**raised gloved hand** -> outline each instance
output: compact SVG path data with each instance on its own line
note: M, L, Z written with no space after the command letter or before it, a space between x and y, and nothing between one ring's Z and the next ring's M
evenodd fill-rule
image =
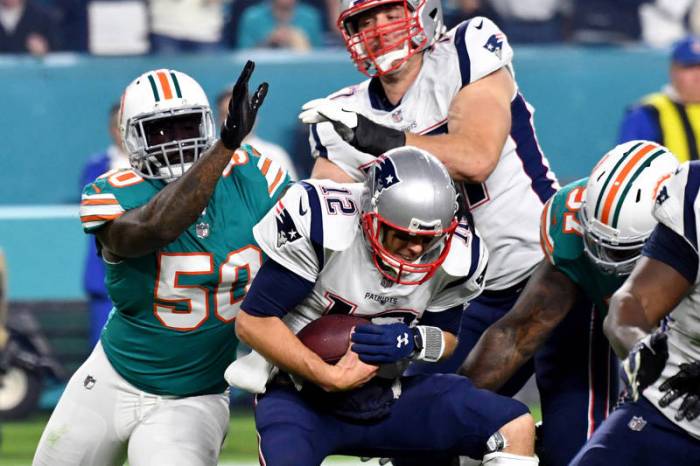
M698 417L700 413L700 361L691 363L685 363L680 365L679 372L665 381L658 389L662 392L667 392L659 401L660 407L665 407L669 405L678 398L683 396L683 400L674 418L678 421L685 419L691 421Z
M667 336L663 333L655 333L648 337L643 339L636 344L630 352L627 358L622 362L623 376L630 397L634 402L638 399L644 389L656 381L661 374L668 358Z
M256 91L250 99L248 89L248 81L255 67L254 61L247 61L232 90L232 96L229 102L227 116L221 128L220 134L220 138L223 144L227 149L234 150L240 146L244 138L249 134L253 127L259 107L262 105L268 90L268 83L264 82L258 86Z
M352 344L351 348L363 362L370 364L387 364L411 357L415 348L415 330L402 323L394 323L385 325L367 324L356 326L351 338Z
M343 108L342 103L326 98L311 100L302 106L302 111L299 115L299 119L304 123L309 124L329 121L341 138L360 151L378 156L391 149L406 145L406 135L401 131L380 125L370 120L359 113L347 108Z

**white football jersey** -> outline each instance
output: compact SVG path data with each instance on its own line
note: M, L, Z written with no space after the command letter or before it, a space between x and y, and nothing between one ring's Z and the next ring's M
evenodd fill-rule
M524 279L542 258L538 235L539 217L544 203L558 188L557 180L539 146L532 121L533 109L516 89L511 103L512 127L496 168L483 184L458 184L464 206L470 210L489 250L490 262L486 277L486 288L495 290L509 287ZM423 135L448 133L448 110L453 99L462 88L501 68L506 68L513 74L511 63L513 52L506 37L491 20L481 17L476 17L457 26L424 53L423 66L417 78L398 105L391 106L378 79L371 79L339 91L328 97L343 101L345 108L351 109L384 126ZM313 156L326 158L345 170L355 181L362 181L367 167L376 159L372 155L360 152L341 139L329 122L311 125L309 139Z
M348 314L370 318L374 324L401 322L414 326L425 312L440 312L468 302L481 293L488 256L480 237L465 224L460 225L454 235L447 258L430 279L419 285L401 285L385 279L374 264L369 246L365 240L360 223L360 200L363 184L341 184L326 180L308 180L293 185L279 202L254 228L253 233L261 249L273 260L307 280L315 283L313 290L298 306L284 317L285 322L296 333L308 323L325 314Z
M680 364L694 362L700 360L700 274L697 274L693 288L688 295L672 310L667 319L667 327L669 358L662 374L657 381L642 393L650 401L670 420L700 440L700 417L691 422L685 420L679 422L674 419L683 397L679 398L666 408L659 407L658 402L665 393L659 391L658 387L669 378L678 372ZM700 185L700 161L682 164L660 194L654 207L654 215L657 220L685 239L698 254L698 231L700 231L700 197L697 192Z

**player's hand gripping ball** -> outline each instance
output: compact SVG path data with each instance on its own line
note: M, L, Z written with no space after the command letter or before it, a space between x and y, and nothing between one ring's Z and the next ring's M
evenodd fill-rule
M319 356L326 362L330 364L334 364L338 362L348 350L352 331L355 326L361 325L369 323L367 319L355 316L340 314L323 315L310 323L297 333L297 336L301 342Z

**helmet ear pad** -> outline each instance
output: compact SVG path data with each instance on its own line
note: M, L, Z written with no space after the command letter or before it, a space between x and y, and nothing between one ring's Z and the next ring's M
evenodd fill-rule
M405 146L388 151L379 157L369 170L362 196L362 229L376 267L389 280L404 284L419 284L428 280L447 257L453 234L457 226L457 193L449 174L443 164L429 153L414 147ZM390 229L395 230L395 236L402 238L397 244L417 243L421 245L420 254L409 260L385 245L385 234Z
M665 147L651 141L637 140L621 144L609 151L595 166L588 179L583 200L578 217L583 228L584 250L591 261L603 271L611 274L624 275L629 274L640 256L642 247L656 225L652 212L656 197L662 186L678 166L678 159Z
M160 69L145 73L137 78L126 88L122 97L119 119L119 125L124 146L127 150L132 168L143 177L171 181L182 175L202 154L215 141L215 130L213 117L206 94L198 83L186 74L173 70Z
M352 59L359 70L370 77L386 75L402 67L409 59L432 45L445 31L442 16L442 6L440 0L370 0L357 4L352 0L341 0L341 12L337 24ZM396 20L391 16L389 21L366 28L359 28L361 15L370 15L379 8L388 8L393 7L403 7L403 15L396 13Z

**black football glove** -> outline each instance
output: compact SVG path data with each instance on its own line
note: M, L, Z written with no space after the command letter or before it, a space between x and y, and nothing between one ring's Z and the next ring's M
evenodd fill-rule
M669 405L678 398L684 396L683 400L674 418L678 421L685 419L691 421L698 417L700 413L700 362L697 361L692 363L685 363L680 365L679 372L662 383L658 390L667 393L660 399L659 404L662 408Z
M248 82L255 66L254 62L248 60L245 66L232 90L232 96L229 102L228 109L228 114L221 128L220 134L220 138L223 144L227 149L234 150L240 146L243 140L253 128L258 110L265 98L268 88L268 83L264 82L260 84L256 91L250 99L248 89Z
M668 358L667 336L663 333L654 333L649 338L645 338L637 343L632 349L626 359L622 361L623 377L631 400L636 401L644 390L646 388L659 378L662 372Z
M303 104L299 119L304 123L310 124L326 121L330 122L341 138L360 151L378 156L391 149L406 145L406 136L404 132L377 124L359 113L343 107L341 103L330 99L316 99Z

